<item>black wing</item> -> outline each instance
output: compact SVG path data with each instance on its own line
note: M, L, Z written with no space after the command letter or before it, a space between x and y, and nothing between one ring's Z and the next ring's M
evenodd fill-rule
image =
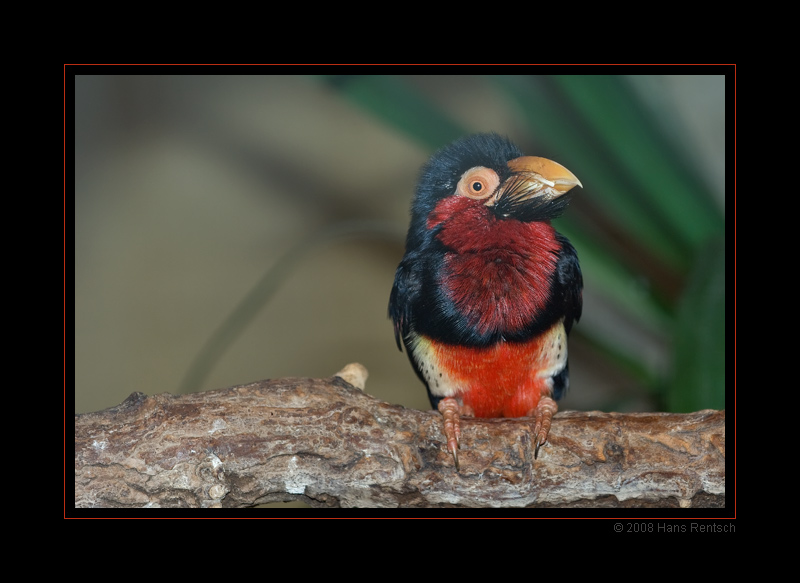
M576 251L566 237L557 233L557 238L563 248L556 266L556 279L554 283L554 295L561 298L561 306L563 310L565 331L569 334L573 323L578 321L582 312L582 299L583 279Z
M412 321L412 307L420 294L420 279L417 272L419 264L416 257L417 253L407 253L398 266L395 276L394 284L391 291L388 310L389 317L393 320L395 337L398 347L401 351L405 341L409 333Z

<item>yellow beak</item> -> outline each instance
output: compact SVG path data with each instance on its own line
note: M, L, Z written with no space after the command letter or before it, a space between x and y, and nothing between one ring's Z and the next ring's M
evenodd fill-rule
M528 199L537 196L544 196L550 199L563 195L574 187L582 185L576 176L561 164L545 158L532 156L524 156L509 161L507 165L513 171L514 175L508 182L508 186L502 190L520 189L520 193L525 195L514 198Z

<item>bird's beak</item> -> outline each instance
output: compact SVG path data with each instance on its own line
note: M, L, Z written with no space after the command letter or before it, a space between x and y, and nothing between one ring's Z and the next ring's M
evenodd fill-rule
M576 186L583 186L575 175L562 165L549 159L532 156L524 156L510 161L508 165L513 172L532 184L530 185L544 191L550 189L554 191L553 196L560 196Z
M576 176L561 164L545 158L532 156L524 156L511 160L507 164L512 171L512 175L498 190L490 203L493 204L502 198L510 199L515 203L520 203L533 198L548 200L556 199L566 193L574 187L582 185Z
M583 186L574 174L558 163L541 157L525 156L511 160L507 164L512 173L500 186L485 204L491 208L498 217L505 218L514 218L524 221L548 220L559 216L569 202L570 196L565 196L574 186Z

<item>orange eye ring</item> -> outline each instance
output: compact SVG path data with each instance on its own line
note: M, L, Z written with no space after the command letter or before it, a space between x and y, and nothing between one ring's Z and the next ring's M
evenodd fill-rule
M456 194L479 200L487 199L495 192L499 184L499 176L492 170L485 167L478 166L467 170L462 176L457 186Z

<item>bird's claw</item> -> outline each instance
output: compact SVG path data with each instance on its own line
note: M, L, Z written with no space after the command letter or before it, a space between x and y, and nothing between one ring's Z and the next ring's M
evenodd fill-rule
M458 449L460 445L461 428L460 427L460 415L474 415L473 411L470 407L461 405L455 398L448 397L441 400L438 405L438 410L443 415L444 428L444 432L447 445L447 450L452 454L457 472L459 470Z
M558 411L556 402L551 398L547 397L543 397L535 408L528 414L534 418L534 427L533 432L534 436L534 459L537 459L540 447L546 443L551 425L553 415Z

